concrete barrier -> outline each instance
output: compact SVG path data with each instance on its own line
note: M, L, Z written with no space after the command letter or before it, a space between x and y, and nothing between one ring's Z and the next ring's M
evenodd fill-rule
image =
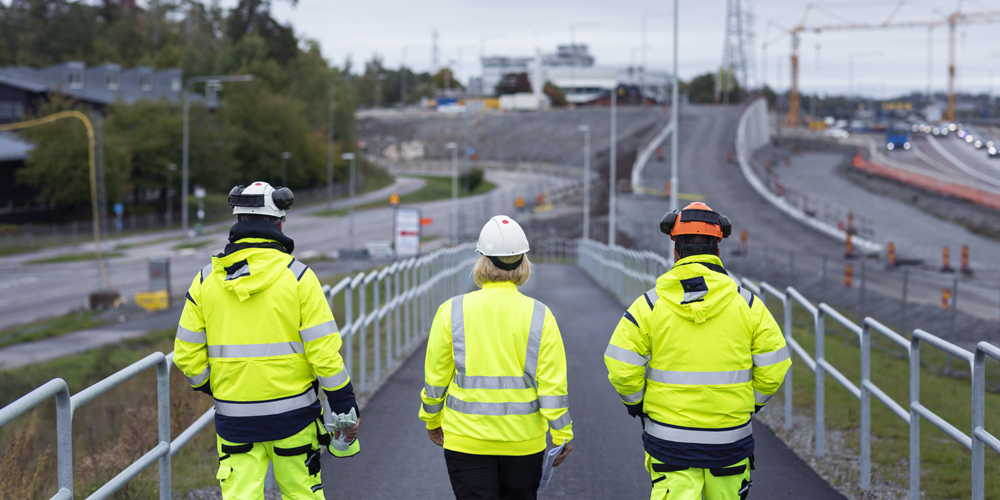
M918 172L914 169L908 169L899 164L892 166L865 160L859 153L854 159L852 164L855 169L871 174L897 181L932 192L970 201L980 205L1000 210L1000 193L976 188L949 180L947 177L935 175L928 173Z
M769 190L755 173L751 165L753 152L771 142L766 99L758 98L747 106L741 114L737 130L735 147L741 171L748 182L758 194L774 206L794 219L811 228L845 243L848 233L835 226L816 219ZM883 246L875 242L854 236L851 242L865 254L879 253L883 252Z

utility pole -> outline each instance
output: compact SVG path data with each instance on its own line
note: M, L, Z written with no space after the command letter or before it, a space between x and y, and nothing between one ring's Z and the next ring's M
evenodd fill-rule
M402 50L402 57L400 69L401 87L401 93L400 97L401 107L405 109L407 102L406 95L407 97L406 85L407 81L406 76L406 67L405 63L406 59L406 46Z
M349 161L349 237L350 249L354 250L354 217L355 195L355 153L342 153L341 158Z
M458 185L457 181L458 173L457 150L457 144L453 142L446 143L446 148L451 150L452 158L452 192L451 215L451 231L452 235L451 240L453 245L457 245L458 241L458 204L457 200L458 194Z

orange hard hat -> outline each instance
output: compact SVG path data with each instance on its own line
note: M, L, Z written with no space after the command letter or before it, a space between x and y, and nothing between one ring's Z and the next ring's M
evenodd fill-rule
M732 229L730 220L725 216L713 210L705 204L700 202L693 202L679 211L672 211L664 215L660 222L660 232L670 235L672 240L678 235L695 234L714 236L719 240L730 235Z

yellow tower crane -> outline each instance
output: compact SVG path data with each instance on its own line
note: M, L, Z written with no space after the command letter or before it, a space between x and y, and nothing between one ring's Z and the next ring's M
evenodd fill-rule
M906 0L900 0L883 22L877 24L852 22L815 4L807 4L800 22L791 29L770 21L768 25L778 27L783 32L762 44L764 49L788 35L791 39L789 110L781 125L788 127L800 126L800 101L798 81L799 59L798 55L800 34L804 32L820 33L824 31L845 30L871 30L895 28L914 28L921 27L931 29L946 25L949 29L948 86L947 107L943 115L943 119L951 121L955 120L956 30L957 25L1000 23L1000 11L965 13L961 12L963 0L959 0L957 8L954 12L936 20L921 22L892 22ZM845 21L844 23L809 27L805 25L811 10L821 11L830 16Z

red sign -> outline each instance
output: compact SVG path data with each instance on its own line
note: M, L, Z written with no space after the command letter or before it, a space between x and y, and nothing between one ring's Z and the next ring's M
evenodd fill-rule
M420 221L420 225L423 226L427 226L431 225L433 221L432 218L421 218Z

